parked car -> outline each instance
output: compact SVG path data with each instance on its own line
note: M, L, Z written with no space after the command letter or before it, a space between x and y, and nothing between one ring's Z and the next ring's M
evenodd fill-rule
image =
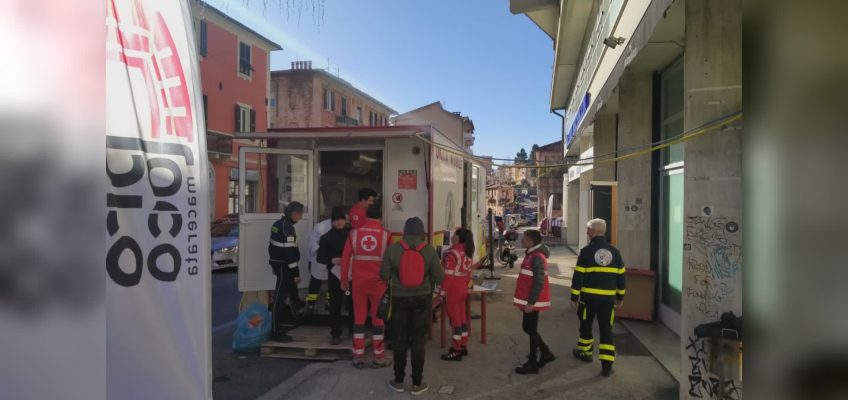
M238 222L226 221L222 222L213 223L211 231L212 259L212 270L237 267L238 265L238 253L239 231Z
M529 225L528 221L519 214L507 214L505 217L507 227L518 227L525 226Z

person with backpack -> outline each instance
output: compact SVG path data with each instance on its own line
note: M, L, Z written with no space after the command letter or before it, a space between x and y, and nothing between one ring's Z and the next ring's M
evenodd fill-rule
M394 243L387 249L380 272L380 277L390 282L392 294L391 319L393 333L394 379L389 381L389 388L397 392L403 392L407 356L407 352L411 350L412 378L411 393L416 396L428 390L428 385L423 382L423 369L425 357L425 344L430 316L433 289L443 281L444 273L435 249L426 243L424 224L417 216L406 220L401 241Z
M540 311L549 310L551 305L547 267L547 258L550 254L549 250L542 242L541 233L537 230L529 230L523 233L522 245L527 249L516 285L514 300L514 305L523 312L522 329L528 334L530 343L530 352L526 363L514 370L518 374L537 374L540 368L557 359L542 339L538 331L538 323ZM542 355L537 358L540 349Z
M441 356L441 360L452 361L461 361L463 356L467 356L468 328L469 321L466 309L469 285L471 282L472 258L475 248L472 231L460 227L451 238L452 247L444 256L442 262L445 276L442 284L440 293L444 298L453 333L451 349L445 354Z
M370 205L367 210L367 219L364 224L352 230L345 245L341 259L341 290L348 291L351 287L350 275L352 275L352 292L354 311L353 356L353 365L357 368L364 368L366 318L370 315L372 328L373 367L378 368L390 366L392 361L386 359L384 353L384 321L378 317L377 310L379 303L387 288L385 280L381 279L380 272L383 256L389 243L390 232L381 225L382 212L379 205Z

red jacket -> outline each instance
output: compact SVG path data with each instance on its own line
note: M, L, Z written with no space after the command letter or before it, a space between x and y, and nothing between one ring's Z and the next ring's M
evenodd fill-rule
M547 271L547 261L546 257L549 253L546 246L539 245L529 249L522 263L519 276L516 285L514 300L514 305L522 309L526 304L530 303L534 304L534 311L541 311L549 309L551 304L550 302L549 281Z
M391 233L384 228L378 220L369 219L360 227L351 231L346 242L341 261L341 282L348 282L351 273L354 287L358 285L369 285L373 283L379 283L385 286L384 282L380 277L380 271L383 256L390 240Z
M442 265L444 269L445 275L442 285L445 290L449 290L452 288L460 288L463 290L467 290L469 280L471 279L472 259L466 255L462 244L455 244L443 258Z
M349 212L349 216L351 224L352 229L356 229L364 225L368 219L366 213L368 205L364 202L359 202L352 206Z

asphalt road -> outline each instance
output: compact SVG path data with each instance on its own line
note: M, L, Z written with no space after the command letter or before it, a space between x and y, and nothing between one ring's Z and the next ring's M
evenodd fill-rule
M309 361L292 360L260 357L256 354L242 354L233 352L231 346L241 295L237 287L237 273L235 269L216 272L212 274L212 312L213 394L215 399L252 400L265 393L307 365Z

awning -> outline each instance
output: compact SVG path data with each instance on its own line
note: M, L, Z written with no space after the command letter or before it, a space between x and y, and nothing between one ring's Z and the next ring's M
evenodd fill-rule
M265 132L243 132L235 133L235 138L240 139L354 139L360 138L365 139L394 138L410 137L419 134L429 135L431 132L431 126L427 125L401 125L397 126L392 126L332 127L310 128L272 128Z
M599 61L593 61L589 51L582 62L590 65L581 65L581 70L588 68L593 73L584 76L592 78L579 77L570 96L569 109L565 120L566 131L572 131L575 136L580 134L586 127L592 123L596 114L607 102L626 68L649 41L658 22L662 20L664 13L675 0L642 0L640 1L627 1L607 36L600 32L592 39L600 54L595 56ZM624 38L626 42L622 49L612 49L603 44L603 39L611 36ZM568 141L567 147L573 142L573 135Z

